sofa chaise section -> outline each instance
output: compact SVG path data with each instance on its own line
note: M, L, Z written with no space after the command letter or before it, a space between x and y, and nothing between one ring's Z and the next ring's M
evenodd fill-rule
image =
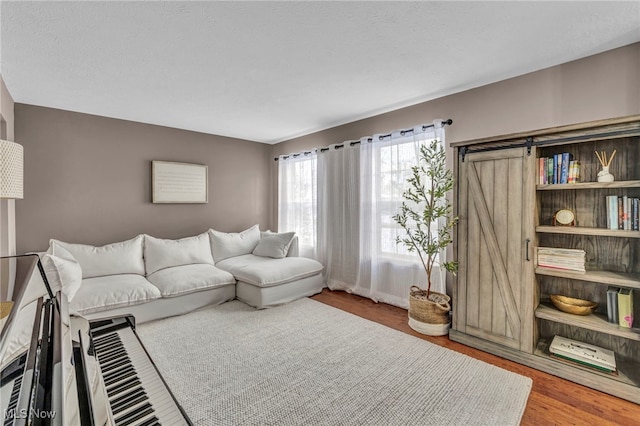
M315 260L301 257L267 258L251 254L247 254L226 259L217 263L217 267L231 273L237 279L236 290L236 297L245 303L258 308L264 308L290 302L299 298L313 295L321 292L324 285L322 276L323 266Z
M324 285L322 274L323 266L313 259L298 257L298 240L294 233L275 233L268 231L261 233L256 225L240 233L224 233L213 230L209 230L213 257L218 268L230 272L236 279L236 297L243 302L259 309L271 307L322 292Z

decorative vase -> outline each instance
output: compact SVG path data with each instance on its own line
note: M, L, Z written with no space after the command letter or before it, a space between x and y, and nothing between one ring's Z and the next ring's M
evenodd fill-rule
M609 171L609 167L607 166L603 166L602 170L598 172L597 177L597 181L600 182L612 182L614 181L614 177Z

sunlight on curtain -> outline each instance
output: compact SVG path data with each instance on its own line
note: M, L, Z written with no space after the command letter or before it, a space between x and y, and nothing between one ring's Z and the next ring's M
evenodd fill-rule
M444 132L439 120L434 127L424 128L420 126L415 127L413 131L393 132L389 135L373 135L374 143L361 145L361 207L360 242L361 252L368 255L361 256L360 271L360 281L354 288L362 288L369 283L368 296L375 300L407 308L409 288L414 284L424 288L427 282L426 273L416 253L410 253L405 246L396 244L396 236L403 236L404 230L391 218L398 212L403 201L402 195L408 187L407 179L411 176L411 167L418 163L420 146L436 138L444 144ZM434 268L432 279L434 291L445 292L445 281L439 272L439 268ZM438 224L431 225L437 229Z
M279 170L278 195L279 199L278 232L296 232L299 239L299 250L301 256L310 257L316 257L317 237L317 207L316 203L317 197L317 155L313 152L306 155L302 155L285 159L280 159L278 166Z

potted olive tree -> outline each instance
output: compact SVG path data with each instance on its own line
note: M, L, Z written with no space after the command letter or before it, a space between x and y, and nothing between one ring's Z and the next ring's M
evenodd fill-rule
M400 212L392 217L404 230L404 236L397 236L396 243L405 245L409 252L417 253L424 267L428 281L427 288L423 290L416 286L411 286L409 301L409 326L420 333L437 336L447 334L450 326L449 313L451 309L449 295L431 291L433 267L443 268L454 274L457 270L457 262L443 262L435 265L441 254L452 241L452 230L459 218L452 216L452 206L445 194L453 188L454 180L451 170L447 169L445 151L437 139L420 146L418 164L412 167L412 175L407 181L410 186L403 194L404 200Z

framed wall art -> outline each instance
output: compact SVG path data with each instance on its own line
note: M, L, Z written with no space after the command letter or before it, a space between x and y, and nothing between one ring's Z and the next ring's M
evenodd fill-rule
M152 203L208 203L208 167L204 165L185 163L153 160L152 163Z

